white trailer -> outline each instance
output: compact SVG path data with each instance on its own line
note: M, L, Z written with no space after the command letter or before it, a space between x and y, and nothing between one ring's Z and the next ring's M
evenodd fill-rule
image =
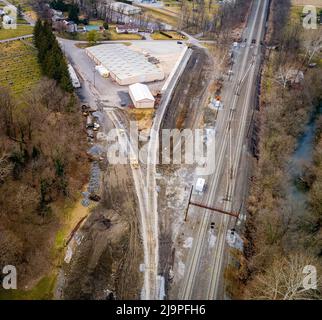
M80 82L74 69L71 64L68 64L68 69L71 81L72 81L72 84L74 88L80 88L81 86Z
M196 184L195 188L198 193L202 193L204 191L205 185L205 179L201 178L198 178L196 182Z
M109 72L104 66L100 65L96 66L95 65L95 70L98 71L98 72L102 77L107 78L108 78L109 74Z

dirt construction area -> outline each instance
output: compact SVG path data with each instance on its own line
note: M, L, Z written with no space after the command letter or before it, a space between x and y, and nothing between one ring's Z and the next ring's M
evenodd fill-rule
M135 194L133 194L132 175L127 165L115 165L106 167L103 174L102 184L106 187L102 188L102 199L97 207L93 209L89 217L76 236L78 244L70 264L65 264L64 269L65 276L62 295L62 299L139 299L143 281L143 277L139 270L140 265L143 261L143 257L139 233L138 216Z
M193 128L195 124L199 125L198 116L200 117L200 107L206 105L208 96L206 93L208 92L213 78L213 60L204 49L198 48L194 48L192 55L180 80L176 88L173 96L167 108L167 111L164 117L162 125L162 129L171 129L178 128L176 129Z
M176 248L174 244L177 238L181 236L181 232L190 192L194 179L194 165L175 165L159 165L157 168L158 174L157 183L160 190L158 200L160 228L160 259L159 272L165 276L167 297L169 297L169 289L171 285L173 265L175 255L180 255L180 248ZM194 48L192 55L189 60L187 66L176 87L172 98L168 106L162 125L162 129L168 129L203 128L205 110L208 112L208 103L214 78L214 65L213 58L204 50L200 48Z

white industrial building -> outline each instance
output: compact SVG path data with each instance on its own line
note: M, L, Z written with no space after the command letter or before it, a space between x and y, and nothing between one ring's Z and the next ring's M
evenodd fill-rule
M154 107L155 99L146 85L140 83L136 83L129 86L129 93L135 107L138 108L152 108Z
M101 65L109 71L111 78L121 85L128 85L140 82L150 82L164 79L164 72L154 64L150 63L146 57L141 53L130 49L129 47L122 44L103 44L86 48L85 51L90 58L94 60L97 65Z
M115 12L127 15L132 15L139 14L141 11L141 9L135 6L121 2L111 2L107 3L107 5L109 8Z

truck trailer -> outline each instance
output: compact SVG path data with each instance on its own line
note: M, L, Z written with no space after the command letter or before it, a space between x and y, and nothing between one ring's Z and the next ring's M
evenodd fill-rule
M71 81L72 81L72 84L74 88L80 88L81 86L80 82L74 69L71 64L68 64L68 69Z

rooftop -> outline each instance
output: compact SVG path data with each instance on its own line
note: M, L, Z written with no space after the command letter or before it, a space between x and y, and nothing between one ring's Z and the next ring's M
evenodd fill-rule
M136 83L129 86L129 90L130 90L135 100L135 101L150 100L155 101L155 100L149 89L146 85L140 83Z
M97 63L101 64L109 71L115 74L118 79L122 82L124 82L119 84L132 84L138 82L149 82L157 80L164 80L164 72L154 64L150 63L146 57L141 53L130 49L126 46L122 44L102 44L86 48L87 52L95 59Z

